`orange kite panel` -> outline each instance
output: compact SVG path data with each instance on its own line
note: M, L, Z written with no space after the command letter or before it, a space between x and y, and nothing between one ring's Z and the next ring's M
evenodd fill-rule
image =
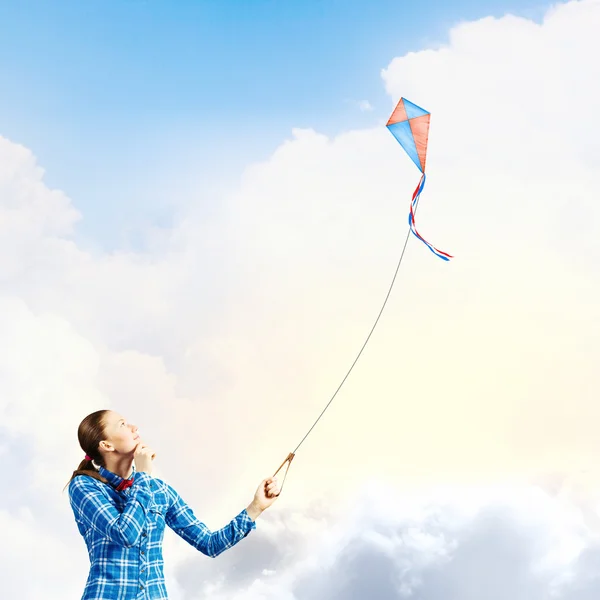
M389 119L387 125L404 121L406 121L408 118L404 104L404 100L401 99Z
M426 155L430 118L430 114L428 114L408 120L414 137L415 144L421 165L422 172L425 172Z

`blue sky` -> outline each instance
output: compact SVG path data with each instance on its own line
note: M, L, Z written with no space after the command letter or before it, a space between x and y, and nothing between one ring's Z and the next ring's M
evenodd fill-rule
M159 0L82 1L0 0L0 134L31 148L46 171L47 184L65 190L85 217L78 227L78 240L107 249L140 245L139 231L148 225L168 225L177 206L190 201L202 203L210 214L218 189L234 185L245 164L263 159L297 127L312 127L330 135L352 128L372 126L388 115L392 103L385 93L379 73L394 56L444 42L450 27L460 21L510 13L538 19L548 5L531 0L427 0L417 3L386 0L221 1ZM355 103L367 99L375 109L363 113Z

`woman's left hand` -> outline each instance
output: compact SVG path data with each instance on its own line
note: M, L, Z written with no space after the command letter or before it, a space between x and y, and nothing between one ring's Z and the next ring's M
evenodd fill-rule
M277 479L272 477L269 477L261 482L254 496L253 503L257 508L263 511L271 506L277 498L280 492Z

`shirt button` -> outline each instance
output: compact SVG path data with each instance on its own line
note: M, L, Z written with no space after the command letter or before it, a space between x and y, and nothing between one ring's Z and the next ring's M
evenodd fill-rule
M140 590L144 589L143 588L143 585L140 585Z
M142 555L145 554L145 551L142 550L141 553Z
M147 535L144 531L142 534L143 537L146 537Z

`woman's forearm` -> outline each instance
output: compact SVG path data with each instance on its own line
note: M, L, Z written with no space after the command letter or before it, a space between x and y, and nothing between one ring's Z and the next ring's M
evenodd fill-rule
M253 502L246 508L246 512L247 512L249 517L254 521L261 515L263 511L259 508L256 506L254 502Z

